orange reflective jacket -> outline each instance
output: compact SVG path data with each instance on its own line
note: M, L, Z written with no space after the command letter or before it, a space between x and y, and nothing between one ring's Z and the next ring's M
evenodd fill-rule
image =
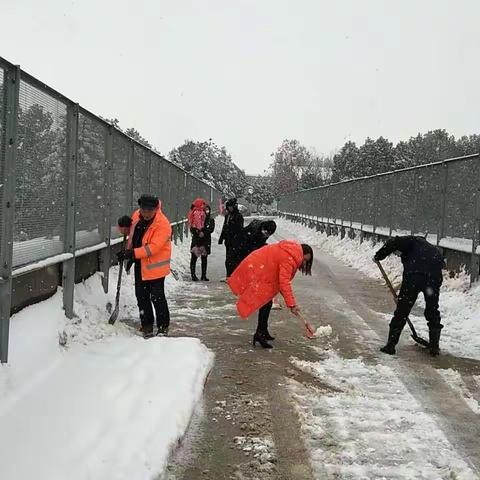
M142 247L134 248L134 256L136 260L141 260L141 270L142 280L155 280L167 276L170 272L171 250L171 241L172 229L169 221L166 216L162 213L159 205L152 222L144 234L142 241ZM140 210L133 212L128 244L128 248L132 248L132 241L135 228L140 218Z
M291 286L291 282L303 261L303 250L299 243L292 241L282 241L275 244L265 246L253 252L241 262L227 281L233 293L239 296L237 307L238 312L241 317L246 318L271 300L280 292L284 298L287 306L292 307L297 304Z

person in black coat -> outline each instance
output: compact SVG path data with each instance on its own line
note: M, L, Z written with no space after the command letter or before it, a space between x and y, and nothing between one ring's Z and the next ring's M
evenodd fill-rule
M205 209L206 216L203 229L200 230L191 226L190 230L192 235L191 250L192 251L190 265L192 281L200 281L196 275L196 266L198 255L192 252L197 251L200 255L201 261L201 281L209 281L207 274L208 257L211 253L211 236L215 228L215 221L211 216L211 207L206 204Z
M226 273L227 279L233 272L234 268L232 252L232 248L236 235L238 235L244 226L244 220L242 214L239 212L238 207L237 200L234 198L227 201L225 205L226 207L226 213L223 228L218 243L220 244L225 243L226 253L226 262L225 260Z
M250 224L243 228L235 238L232 248L232 264L233 270L251 253L255 250L264 246L270 236L274 234L276 230L276 223L272 220L268 220L264 221L260 220L253 220Z
M442 271L445 266L445 262L440 251L423 237L409 236L401 236L388 240L383 247L378 250L374 257L374 261L381 261L395 251L400 252L404 269L402 283L398 298L397 306L390 324L388 342L380 351L389 354L395 354L395 347L398 342L403 328L420 292L424 295L426 306L424 314L428 323L429 331L430 355L435 356L439 354L439 346L440 334L442 327L439 306L439 296L443 278Z

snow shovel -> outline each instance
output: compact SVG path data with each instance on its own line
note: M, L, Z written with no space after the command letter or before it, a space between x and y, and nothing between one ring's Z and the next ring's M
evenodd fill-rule
M310 339L314 338L315 331L311 325L300 312L298 312L294 314L302 323L305 329L305 334L308 339Z
M375 261L388 287L394 298L396 305L398 301L398 295L394 288L383 267L379 261ZM428 347L430 346L429 342L423 338L419 337L410 319L407 316L407 322L411 330L412 334L411 336L414 341L423 346Z
M117 288L115 302L115 307L109 319L108 324L112 325L116 322L119 312L119 305L121 285L122 275L124 267L124 261L122 261L119 266L119 270L117 284ZM122 245L122 249L125 250L126 240L127 235L124 235Z

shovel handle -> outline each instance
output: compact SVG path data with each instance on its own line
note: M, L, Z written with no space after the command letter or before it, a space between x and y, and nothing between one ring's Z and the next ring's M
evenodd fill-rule
M395 303L397 303L398 299L398 297L397 293L394 288L383 267L380 262L381 261L375 261L387 285L394 298Z
M300 312L295 313L295 314L300 321L302 322L304 327L305 327L306 333L308 338L312 338L314 334L314 332L312 327L310 324Z

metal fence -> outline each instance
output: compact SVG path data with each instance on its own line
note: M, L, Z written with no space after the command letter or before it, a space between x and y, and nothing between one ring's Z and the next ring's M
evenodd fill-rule
M136 209L136 201L142 193L153 193L161 199L163 209L173 226L175 241L184 234L186 215L194 198L202 197L211 202L214 209L221 196L219 192L131 138L105 121L0 57L0 361L7 361L9 322L11 303L12 277L53 264L62 263L64 306L67 316L72 318L75 269L75 257L99 250L105 291L107 291L110 260L110 246L121 241L116 226L117 218Z
M480 154L476 154L464 157L451 159L440 162L386 173L296 192L283 196L277 204L280 212L314 219L323 223L355 229L364 232L388 236L399 235L424 235L430 242L439 246L471 254L470 270L473 281L478 279L479 272L480 214Z

